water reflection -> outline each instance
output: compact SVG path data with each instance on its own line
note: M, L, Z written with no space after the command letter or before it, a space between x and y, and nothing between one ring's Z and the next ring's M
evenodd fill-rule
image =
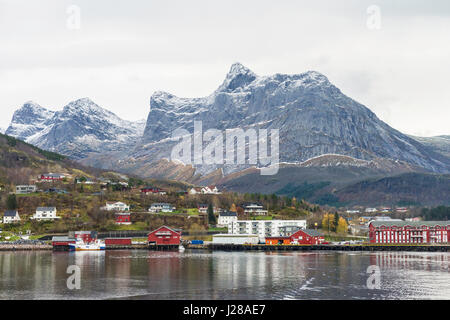
M285 253L249 252L206 252L202 251L170 252L135 251L78 252L0 252L0 299L103 299L118 298L141 299L432 299L436 298L450 299L449 253L363 252L289 252ZM379 265L381 272L381 290L370 290L366 287L367 275L366 270L369 265ZM67 290L67 267L74 264L81 268L81 290Z

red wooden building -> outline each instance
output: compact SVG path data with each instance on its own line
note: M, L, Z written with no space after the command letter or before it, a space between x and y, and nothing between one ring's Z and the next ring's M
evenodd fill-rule
M119 245L131 245L132 243L132 239L130 238L106 238L105 240L105 244L106 246Z
M306 245L313 245L320 244L324 241L324 237L319 233L315 230L309 229L300 229L292 234L283 236L275 237L266 237L265 240L267 245L295 245L299 244Z
M41 174L40 179L40 180L45 181L62 181L65 177L65 175L64 174L52 173L48 173L44 174Z
M69 245L70 243L74 243L77 241L73 238L71 238L64 236L55 236L52 238L52 242L53 250L61 250L65 251L69 249Z
M369 243L394 244L399 244L406 243L410 244L419 243L449 243L450 229L450 221L373 221L369 223Z
M80 239L87 243L94 241L97 239L97 232L95 231L75 231L74 233L74 237L76 240ZM69 236L70 238L70 233Z
M167 192L159 188L151 187L145 187L141 189L141 193L146 194L154 194L165 195L166 193Z
M131 216L130 212L120 212L115 214L115 218L116 224L127 225L131 225Z
M181 241L181 231L179 230L175 230L166 226L163 226L149 233L148 238L148 245L165 246L176 246L180 245Z

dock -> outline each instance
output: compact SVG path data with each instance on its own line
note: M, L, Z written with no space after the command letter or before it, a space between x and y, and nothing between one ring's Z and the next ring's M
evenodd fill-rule
M51 245L39 244L40 245L28 244L0 244L0 251L32 251L49 250L53 250L53 246Z
M217 251L395 251L430 252L450 252L450 245L371 245L373 244L361 245L272 245L258 244L248 245L218 244L207 244L205 245L187 245L186 249L199 249Z

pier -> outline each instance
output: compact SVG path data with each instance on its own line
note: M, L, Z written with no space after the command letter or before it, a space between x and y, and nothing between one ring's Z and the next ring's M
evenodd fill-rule
M433 252L450 252L450 245L370 245L316 245L267 245L263 244L245 245L221 244L209 244L207 245L187 245L186 249L201 249L210 250L233 251L400 251Z

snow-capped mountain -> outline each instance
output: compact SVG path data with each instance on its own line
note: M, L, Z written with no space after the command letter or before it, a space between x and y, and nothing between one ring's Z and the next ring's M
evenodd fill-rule
M6 134L17 138L21 140L27 141L29 138L45 129L46 125L45 123L49 121L54 116L55 112L46 109L35 103L31 101L28 101L20 108L14 113L12 120L9 126L5 132Z
M69 103L60 111L55 112L47 110L34 103L28 102L15 112L12 121L5 134L16 137L44 149L57 152L71 157L75 159L82 159L93 153L127 150L136 144L137 139L141 137L145 125L144 121L132 122L123 120L111 112L100 107L88 98L84 98Z
M436 172L450 172L450 160L443 155L425 147L419 142L390 127L366 107L346 96L323 75L314 71L294 75L278 74L267 76L259 76L237 62L232 66L223 83L211 95L201 98L180 98L165 92L156 92L150 99L150 111L142 140L130 157L121 160L120 164L125 170L138 171L150 163L170 158L171 150L176 143L170 139L174 129L181 128L193 132L194 120L202 120L203 132L211 128L222 130L239 128L272 129L280 129L280 162L299 163L324 154L346 155L358 159L368 160L383 158L401 161ZM196 167L198 173L207 174L218 169L217 165ZM221 169L226 174L242 170L242 166L225 166Z

